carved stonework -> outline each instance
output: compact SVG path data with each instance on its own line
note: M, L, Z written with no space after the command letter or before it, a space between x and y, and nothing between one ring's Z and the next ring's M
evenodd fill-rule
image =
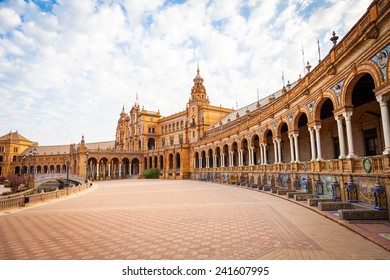
M369 27L365 33L365 38L368 39L372 39L374 40L378 38L379 36L379 28L374 24L376 23L372 23L370 27Z
M330 65L327 71L327 75L331 75L332 76L336 75L336 68L333 63L331 64Z

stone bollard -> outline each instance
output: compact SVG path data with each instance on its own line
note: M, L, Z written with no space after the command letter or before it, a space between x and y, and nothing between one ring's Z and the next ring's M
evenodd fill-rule
M375 187L373 187L371 191L373 192L375 200L375 204L374 209L381 210L388 210L387 199L386 189L385 188L381 186L379 179L377 177Z
M59 195L58 190L59 192L58 186L55 191L56 193L56 198L59 198Z

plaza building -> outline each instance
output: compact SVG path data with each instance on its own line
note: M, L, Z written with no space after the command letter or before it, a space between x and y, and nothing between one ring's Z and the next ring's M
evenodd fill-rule
M293 83L282 87L279 91L236 110L211 105L198 67L188 102L182 112L162 118L159 111L147 110L136 101L128 113L124 107L120 113L114 142L85 143L83 136L79 144L42 147L15 132L0 137L0 175L27 173L65 173L68 169L73 174L98 180L140 176L147 168L157 168L162 179L196 179L238 184L260 184L283 189L304 191L330 197L336 196L342 201L354 201L352 194L362 203L373 205L378 198L372 189L380 184L385 190L383 199L389 204L390 182L390 119L389 115L390 81L389 59L390 49L390 4L388 0L372 1L366 12L339 43L335 32L331 39L333 46L327 56L314 68L307 62L305 75ZM335 195L335 183L340 187ZM351 186L355 186L355 192L351 192Z

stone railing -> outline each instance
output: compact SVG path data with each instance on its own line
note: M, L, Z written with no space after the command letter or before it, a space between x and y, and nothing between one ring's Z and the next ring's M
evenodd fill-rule
M332 173L345 173L362 174L375 176L377 174L390 174L390 156L384 155L377 155L379 156L361 157L346 159L334 159L318 161L311 161L295 163L286 163L262 165L246 166L222 167L196 168L193 172L232 172L236 173L247 172L266 172L289 173L323 173L327 174Z
M81 185L54 191L45 193L43 190L41 193L26 196L22 195L14 198L5 199L0 201L0 210L8 209L13 208L24 207L28 204L34 204L57 199L63 197L71 195L85 190L91 187L90 183L81 184Z

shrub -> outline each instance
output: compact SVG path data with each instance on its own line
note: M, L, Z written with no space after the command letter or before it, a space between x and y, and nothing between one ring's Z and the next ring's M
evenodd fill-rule
M159 174L159 172L157 168L152 168L145 170L143 174L145 178L151 178L153 179L158 178Z

